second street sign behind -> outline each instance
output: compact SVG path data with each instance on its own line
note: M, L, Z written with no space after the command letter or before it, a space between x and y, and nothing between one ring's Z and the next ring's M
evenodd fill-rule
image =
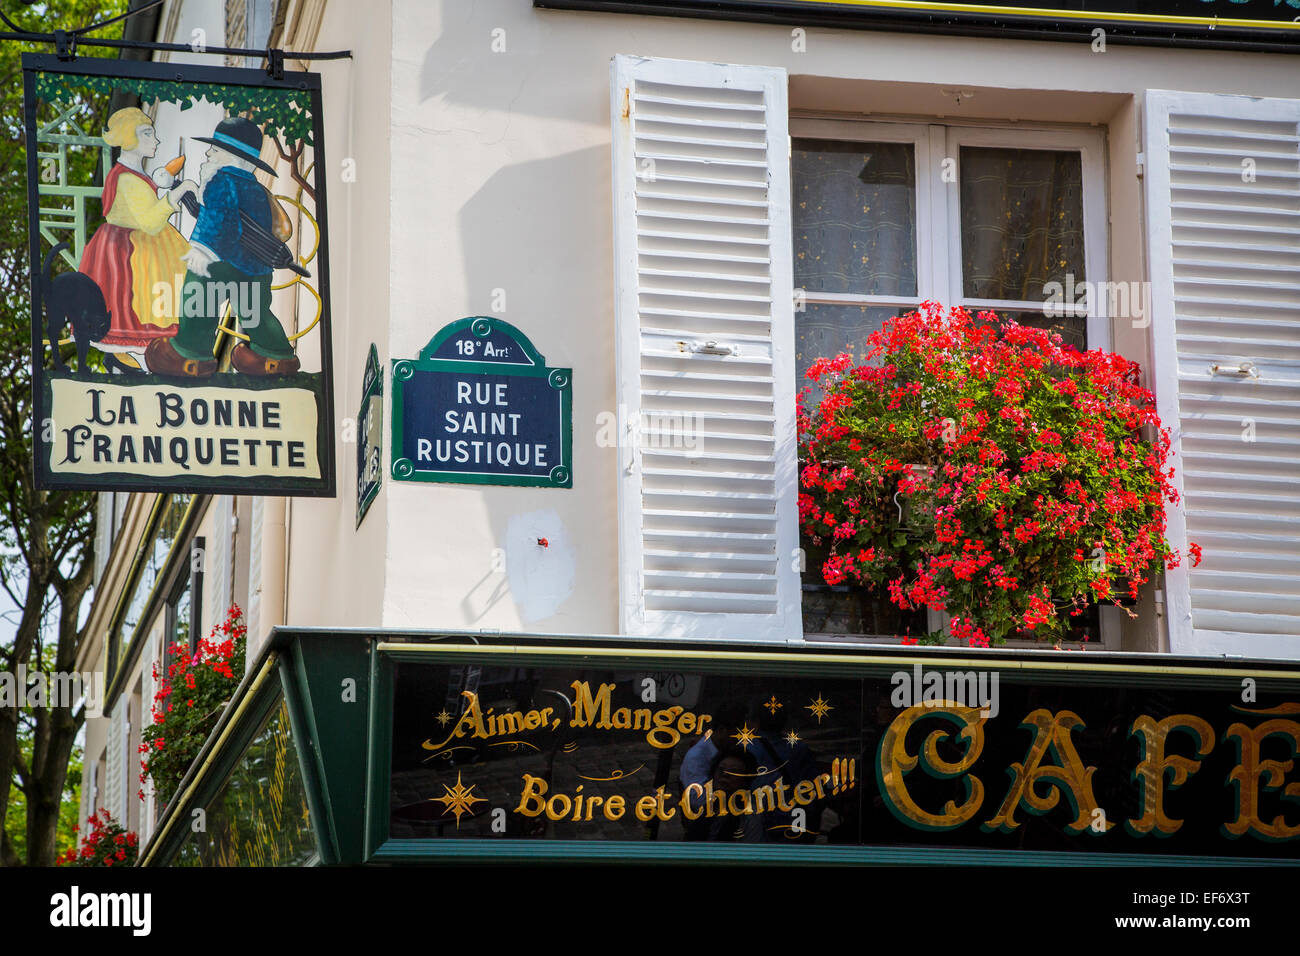
M379 363L376 345L371 343L363 375L362 400L357 419L357 527L359 527L380 488L382 476L383 373Z
M572 488L572 369L550 368L525 335L509 324L491 317L469 317L450 324L437 333L415 360L394 360L392 368L393 411L391 476L398 481L428 481Z

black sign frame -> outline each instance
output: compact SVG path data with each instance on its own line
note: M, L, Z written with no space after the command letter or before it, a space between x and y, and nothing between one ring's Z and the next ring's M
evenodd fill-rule
M22 60L27 156L33 397L33 450L36 487L43 490L150 492L316 497L333 498L337 492L333 389L332 326L330 309L329 238L325 137L320 74L286 70L278 78L266 70L100 58L70 59L55 55L23 53ZM304 93L309 104L312 139L314 214L319 233L312 271L316 274L320 311L318 329L321 369L312 388L316 404L316 462L320 477L296 477L175 474L166 476L105 472L88 475L56 475L50 466L54 447L43 424L52 420L51 379L45 375L44 306L41 284L41 247L38 154L36 147L37 111L37 74L62 74L79 77L262 88ZM249 379L246 386L255 391L285 387L285 379L272 375Z
M356 527L359 528L381 487L383 478L382 431L383 413L383 370L378 358L377 347L372 343L369 349L363 375L362 398L356 421L357 463L357 508ZM369 428L367 422L377 417L379 424L379 443L372 445L369 441Z
M1104 29L1106 40L1151 45L1215 48L1280 53L1300 53L1300 23L1279 18L1243 18L1235 4L1219 3L1227 16L1205 16L1198 0L1199 16L1188 13L1189 0L1161 0L1157 3L1121 0L1102 5L1139 7L1143 10L1086 10L1090 0L1074 0L1069 4L1037 4L1030 0L983 3L934 2L891 3L887 0L534 0L534 7L571 10L764 22L807 27L832 27L1078 42L1093 42L1097 28ZM1165 8L1152 13L1151 7Z

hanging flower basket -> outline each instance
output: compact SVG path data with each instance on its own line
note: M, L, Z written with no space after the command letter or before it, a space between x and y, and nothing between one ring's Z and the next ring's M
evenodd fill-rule
M87 829L78 847L70 848L55 861L57 866L92 867L134 866L138 853L138 839L135 832L128 831L111 817L107 809L101 808L97 813L87 818Z
M246 629L239 606L232 606L222 624L214 625L209 640L200 640L196 651L192 655L187 647L174 643L167 649L171 660L163 674L155 663L153 674L157 686L152 709L152 722L142 731L140 784L148 777L153 780L155 792L164 804L169 801L217 722L244 673L245 663ZM145 794L142 787L137 793L143 801Z
M821 386L821 402L806 410L807 389L800 393L801 523L803 534L828 552L820 571L828 584L855 582L883 591L902 610L924 607L952 615L951 636L980 647L1028 632L1040 640L1068 640L1070 620L1098 601L1123 606L1152 576L1183 558L1165 539L1165 505L1178 503L1167 461L1171 438L1156 416L1152 393L1140 387L1137 363L1100 350L1081 353L1044 331L926 302L919 311L891 320L868 340L871 364L854 367L849 355L817 361L807 375ZM1189 546L1195 564L1201 549Z

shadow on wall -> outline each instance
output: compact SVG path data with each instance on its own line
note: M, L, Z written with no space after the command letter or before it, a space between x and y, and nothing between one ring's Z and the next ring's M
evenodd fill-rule
M419 78L420 101L442 96L447 103L501 112L499 121L504 129L511 111L538 116L563 115L602 124L609 123L609 61L600 44L576 44L573 16L589 18L591 26L603 25L604 16L532 9L529 0L454 0L442 3L438 39L426 51ZM563 50L567 58L563 70L555 70L556 50ZM634 48L634 31L622 30L630 48ZM538 70L548 70L544 85L534 81ZM488 58L499 59L499 69L490 69ZM519 8L527 6L527 16L520 16ZM492 135L492 128L485 128L484 135Z
M480 553L463 552L463 560L482 563L460 604L467 620L478 623L509 596L525 627L557 631L606 633L617 629L616 454L596 447L596 415L612 408L614 392L614 295L609 147L596 146L537 161L506 166L494 173L460 210L459 223L468 314L497 316L522 330L551 366L575 369L573 420L573 489L545 489L499 486L484 487L493 541ZM430 333L462 315L439 314L430 323Z

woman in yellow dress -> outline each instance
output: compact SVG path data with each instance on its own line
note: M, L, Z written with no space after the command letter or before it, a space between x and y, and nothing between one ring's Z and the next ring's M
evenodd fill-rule
M79 270L94 279L102 290L111 316L111 329L95 346L105 352L132 352L139 365L146 345L158 338L177 334L175 290L181 287L187 268L180 258L189 251L189 243L169 222L185 192L197 189L192 182L181 183L160 196L161 189L143 171L143 160L154 157L160 142L149 116L135 107L116 111L109 119L104 141L121 149L120 157L105 178L101 202L107 223L98 228L83 251ZM165 283L166 292L157 286Z

